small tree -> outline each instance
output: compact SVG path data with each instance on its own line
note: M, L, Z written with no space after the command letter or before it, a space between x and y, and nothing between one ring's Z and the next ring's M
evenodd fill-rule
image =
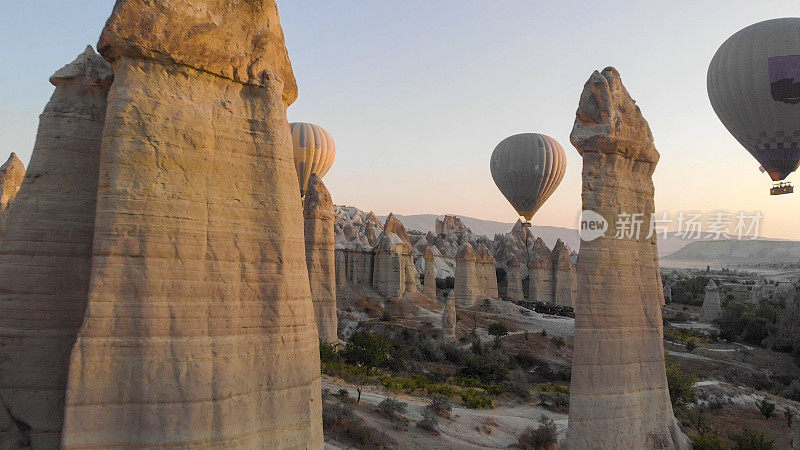
M555 337L551 338L551 342L556 348L560 349L564 347L566 343L564 338L560 336L553 336Z
M541 416L539 420L540 426L537 428L529 427L519 436L517 446L524 450L539 450L557 442L557 431L554 423L549 417Z
M770 450L774 449L774 441L768 441L763 433L753 430L745 429L740 433L729 436L735 445L734 449L751 450Z
M757 404L758 408L768 421L774 414L776 404L769 402L766 398Z
M489 326L488 331L490 335L494 336L494 343L496 349L502 346L501 339L502 337L508 335L509 331L505 324L501 322L495 322Z
M691 353L692 352L697 348L697 342L694 338L690 338L686 340L686 350Z
M795 413L792 409L787 407L784 411L784 414L787 420L787 427L791 429L793 418Z

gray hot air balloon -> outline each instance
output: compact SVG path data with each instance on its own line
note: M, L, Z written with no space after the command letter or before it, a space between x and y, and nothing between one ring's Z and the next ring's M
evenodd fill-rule
M517 212L529 222L533 216L551 195L563 179L566 168L566 155L560 144L554 139L545 135L534 133L523 133L506 138L495 148L490 161L490 170L495 183Z
M707 86L711 104L722 122L731 133L758 161L774 181L784 180L788 175L796 170L800 161L800 18L783 18L764 21L747 27L736 33L723 43L713 58L708 71ZM788 187L784 182L779 187Z
M309 180L312 174L316 174L321 179L332 167L335 157L335 144L330 134L320 126L314 124L298 122L290 124L293 143L294 158L302 197L307 189Z

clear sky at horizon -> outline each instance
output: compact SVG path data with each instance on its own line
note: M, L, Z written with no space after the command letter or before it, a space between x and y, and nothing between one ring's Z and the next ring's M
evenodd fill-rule
M770 18L797 16L797 1L535 2L524 0L441 0L379 1L277 0L287 43L301 96L288 110L289 120L315 122L330 131L337 145L337 160L325 180L336 202L383 214L450 213L510 222L517 216L493 184L488 167L490 153L503 138L521 132L541 132L559 140L568 154L568 169L563 183L534 219L535 224L575 227L580 209L581 160L568 141L580 92L591 72L613 64L620 72L624 83L649 121L662 157L655 174L657 209L675 217L679 212L760 211L764 216L760 235L800 240L800 194L769 197L769 177L758 172L758 164L726 131L711 108L706 92L706 70L715 51L726 38L746 25ZM0 153L17 152L27 164L35 137L38 118L53 89L46 79L89 45L95 44L114 0L33 0L26 2L0 0L0 44L4 50L5 70L0 73Z

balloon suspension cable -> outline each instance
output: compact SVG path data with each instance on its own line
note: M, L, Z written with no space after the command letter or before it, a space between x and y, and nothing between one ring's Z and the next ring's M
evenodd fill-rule
M790 194L794 192L793 185L789 182L785 182L781 181L774 184L770 190L770 195L779 195Z

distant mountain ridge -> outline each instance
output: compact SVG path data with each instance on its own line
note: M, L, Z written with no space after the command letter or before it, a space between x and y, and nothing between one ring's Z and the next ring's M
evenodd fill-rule
M692 242L673 254L660 258L666 262L703 262L707 264L727 264L768 263L772 262L785 263L795 263L800 261L800 242L796 241L764 239L756 240L732 240L698 241Z

